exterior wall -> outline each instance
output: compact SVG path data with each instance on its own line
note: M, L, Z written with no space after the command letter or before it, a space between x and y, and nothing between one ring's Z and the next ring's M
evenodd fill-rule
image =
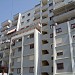
M13 69L14 69L13 74L15 75L16 74L17 75L21 73L17 73L17 69L19 68L23 69L23 75L35 75L33 74L38 75L39 74L40 75L40 60L39 55L41 57L40 53L41 49L41 41L39 40L41 40L40 36L41 38L41 33L37 30L36 29L31 31L30 31L23 34L18 35L18 37L16 36L11 38L13 42L13 40L15 40L15 44L16 47L13 48L11 45L12 54L14 51L14 56L12 56L10 57L11 61L11 63L14 62L14 65L12 66L10 66L10 70ZM18 38L21 38L24 37L24 41L21 42L19 46L19 42L17 46L16 44L17 44L16 41ZM23 50L23 60L22 59L21 61L22 58L22 52L21 54L22 50L19 52L18 51L18 47L24 47L22 48ZM32 73L29 72L30 68L30 67L34 67L34 72ZM34 48L32 49L30 49L30 44L31 44L34 43ZM34 34L34 37L30 39L29 36L30 34ZM18 59L19 58L21 58L20 60L19 62ZM35 57L33 58L29 56L31 56ZM23 46L22 44L23 42ZM23 62L22 64L22 60ZM38 40L35 40L36 39ZM23 68L22 66L23 65Z
M0 59L2 62L2 64L6 63L4 61L8 62L10 63L6 65L8 66L9 64L9 74L13 69L13 75L20 75L18 74L25 75L45 75L66 74L73 73L75 70L75 43L74 45L75 41L74 37L75 33L75 29L73 27L73 30L71 24L75 24L74 11L69 10L71 6L73 7L74 5L69 1L73 1L72 0L66 1L68 0L64 0L64 2L61 1L63 0L41 0L41 3L37 5L32 9L28 11L21 14L21 13L14 15L13 20L11 21L9 20L2 23L1 35L3 35L3 37L1 37L0 41L3 41L7 39L11 40L11 43L5 43L0 45L1 50L0 53L2 52L3 54L3 58ZM34 25L39 23L41 23L42 27L41 30L41 34L38 30L34 29L32 32L31 30L26 33L27 32L20 33L22 34L17 33L17 34L14 32L8 35L7 33L11 31L11 30L15 28L16 30L20 32L23 28L27 28L31 25L33 24ZM59 63L63 63L63 69L58 70L57 68L57 64ZM29 73L30 67L33 68L34 66L34 71L33 73ZM29 38L29 34L31 34L34 33L34 37L30 39ZM7 47L10 47L10 52L9 49L3 49L5 50L1 49L6 46L7 44ZM30 44L31 44L34 43L34 48L30 49ZM9 46L11 45L13 40L15 41L15 46ZM20 69L21 67L21 72L17 74L17 70L18 68ZM58 55L56 54L60 52L64 52L63 53L62 55ZM22 50L20 51L18 51L19 46L20 47L22 47ZM66 8L67 13L63 13L65 12L64 5ZM22 39L19 43L18 38L22 38ZM74 13L73 14L69 14L69 12L70 11ZM60 31L57 31L57 29L60 29ZM6 27L9 26L10 28ZM75 8L74 6L73 10ZM8 55L8 57L5 56ZM65 6L64 4L65 2ZM67 11L68 9L69 11ZM69 3L69 6L68 4Z

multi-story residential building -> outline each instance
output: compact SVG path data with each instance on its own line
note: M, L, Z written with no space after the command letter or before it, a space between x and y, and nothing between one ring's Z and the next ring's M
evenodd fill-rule
M19 13L15 15L14 16L12 21L8 20L2 23L2 26L0 32L1 32L0 35L0 63L3 72L8 72L9 75L12 73L14 74L12 75L51 75L74 74L75 68L75 52L74 50L75 46L74 42L75 34L74 27L75 29L75 0L41 0L41 2L32 9L28 11L23 13Z
M75 50L74 38L75 28L74 30L75 26L75 0L54 0L53 3L53 7L54 7L53 9L54 17L53 19L55 23L55 27L53 28L54 36L54 51L53 49L54 53L53 52L54 60L54 75L59 75L57 74L63 75L61 74L65 75L63 74L67 75L70 74L74 74L75 70L75 52L74 48Z

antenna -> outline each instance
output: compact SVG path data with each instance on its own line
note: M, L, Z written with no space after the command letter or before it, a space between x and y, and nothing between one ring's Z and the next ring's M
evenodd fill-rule
M13 18L13 0L11 0L11 18Z

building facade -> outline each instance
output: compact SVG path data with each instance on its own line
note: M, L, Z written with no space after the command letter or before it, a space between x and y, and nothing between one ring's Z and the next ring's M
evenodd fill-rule
M33 8L30 10L23 13L17 13L17 14L13 16L13 20L8 20L4 22L1 24L2 26L0 30L0 60L1 72L7 72L8 74L9 75L13 74L14 75L63 75L74 74L75 68L75 50L74 52L75 46L74 42L75 34L75 0L41 0L41 2Z

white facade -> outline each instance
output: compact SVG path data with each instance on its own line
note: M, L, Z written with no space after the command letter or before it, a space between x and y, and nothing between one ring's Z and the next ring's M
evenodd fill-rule
M75 68L75 53L74 48L75 50L75 43L74 45L75 39L74 40L75 36L75 1L73 0L41 0L40 4L37 5L32 9L28 11L23 13L19 13L15 15L14 16L12 21L8 20L2 23L1 34L0 42L4 42L5 43L1 43L0 48L1 49L0 54L1 52L3 53L3 57L0 60L4 63L2 66L2 68L6 65L8 69L9 67L8 74L11 75L9 74L13 73L13 75L53 75L74 74ZM7 43L3 41L9 40L11 41L9 42ZM6 57L7 54L7 61L5 57ZM10 64L6 64L8 61L9 63ZM6 61L6 63L4 62Z

